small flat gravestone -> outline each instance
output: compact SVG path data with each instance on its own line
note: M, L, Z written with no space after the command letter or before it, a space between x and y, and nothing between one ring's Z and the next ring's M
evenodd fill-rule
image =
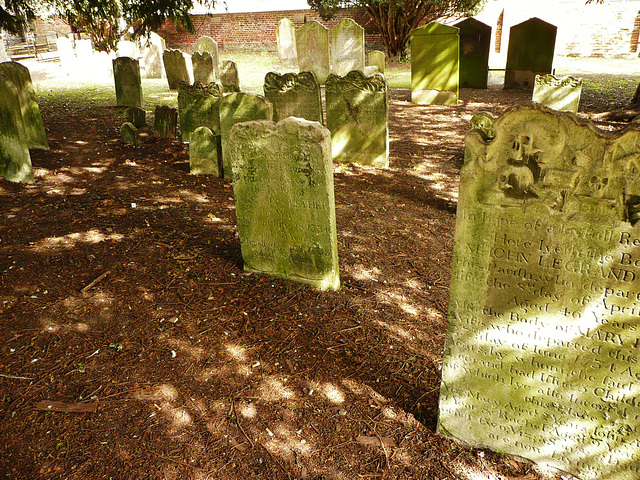
M640 427L640 364L637 359L640 337L640 129L636 126L612 133L604 131L570 113L557 112L536 104L509 108L483 135L477 127L465 136L465 160L461 174L451 280L448 321L440 395L439 431L473 446L486 447L570 473L584 480L637 480L640 476L640 451L637 432Z
M146 111L139 107L131 107L127 109L126 114L127 122L132 123L136 128L140 128L146 126Z
M135 125L130 122L125 122L121 127L120 131L122 140L125 145L138 146L140 145L140 141L139 132Z
M142 90L139 60L124 56L113 59L113 67L115 86L117 105L119 106L140 107L142 104Z
M322 289L338 289L340 285L338 263L333 174L329 131L318 123L290 117L276 124L270 121L255 121L236 124L230 133L230 149L233 167L233 185L240 241L245 270L263 273L312 285Z
M280 63L286 66L296 65L297 61L297 55L295 29L293 23L287 18L283 18L278 22L277 35L277 46Z
M279 121L291 116L305 119L311 121L316 121L322 124L323 120L321 93L320 85L312 72L288 73L281 75L270 71L265 77L264 86L265 97L273 104L274 112L274 121Z
M204 84L208 84L214 82L216 78L214 71L213 58L209 52L194 52L192 55L193 72L194 76L194 82L200 82Z
M189 145L190 165L190 174L207 174L221 177L223 170L222 162L221 141L220 135L217 135L207 127L202 126L197 128L192 132Z
M323 86L330 72L329 30L317 21L309 21L301 26L296 32L296 43L299 72L311 71L315 74L318 81Z
M178 87L178 107L180 128L183 141L188 143L192 132L199 127L204 126L208 127L215 135L220 135L220 119L219 108L222 97L220 85L213 83L205 85L199 82L191 86L182 81Z
M21 110L20 95L16 86L6 72L0 68L0 176L10 181L17 182L34 183L34 174L27 142Z
M191 57L176 49L169 49L164 51L163 56L163 62L168 84L170 90L176 90L180 82L184 81L189 84L193 83L191 77L187 63L187 59L191 62Z
M577 113L579 105L582 86L582 80L571 76L567 76L560 78L550 74L544 76L536 75L532 101L536 102L558 111L567 111Z
M332 73L339 76L344 76L354 70L363 71L365 67L365 52L364 29L351 19L347 18L340 21L337 25L332 28L331 35Z
M240 92L240 88L238 71L237 64L230 60L224 60L221 65L220 72L220 82L222 86L222 90L224 94L231 93Z
M212 56L213 74L213 78L211 81L217 80L219 76L219 52L217 42L212 38L208 36L202 36L195 41L193 49L194 53L208 53ZM194 74L194 81L198 79L195 78L195 71ZM210 83L208 82L203 82L204 83Z
M386 168L389 164L389 143L388 100L387 83L383 75L378 73L371 76L365 76L362 72L354 71L343 77L331 74L328 78L325 86L327 126L331 132L332 140L332 152L334 161L356 163Z
M154 137L174 139L177 138L178 112L177 108L164 105L160 106L156 106L154 116Z

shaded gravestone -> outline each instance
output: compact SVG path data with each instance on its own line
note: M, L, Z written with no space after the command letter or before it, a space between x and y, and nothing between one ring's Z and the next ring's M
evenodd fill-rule
M436 23L432 23L412 31L411 44L411 102L419 104L456 104L458 100L459 84L459 37L457 28L443 25Z
M172 107L165 105L160 106L156 106L154 114L154 137L174 139L177 138L178 114L178 108Z
M126 40L120 40L117 45L117 49L116 56L119 57L128 57L132 59L137 59L138 49L136 43Z
M214 77L212 81L216 80L219 76L219 52L217 42L212 38L208 36L203 36L198 38L194 44L193 51L202 54L206 52L210 54L212 58L213 70L213 75ZM198 79L195 78L195 71L194 74L194 81Z
M386 58L385 53L379 50L375 50L368 53L368 64L373 67L377 67L379 73L385 74L386 62Z
M127 109L126 114L127 122L132 123L136 128L140 128L146 126L146 111L139 107L131 107Z
M453 25L459 29L460 43L459 81L460 87L486 89L488 81L490 47L491 43L491 27L471 17Z
M288 66L295 65L297 61L296 35L293 23L287 18L283 18L278 22L277 35L277 44L279 60L284 65Z
M331 29L331 47L332 73L339 76L344 76L354 70L364 71L365 64L364 29L351 19L347 18L342 20Z
M240 92L239 78L237 64L230 60L225 60L221 62L220 71L220 81L222 88L223 93L229 93Z
M557 27L537 18L532 18L510 28L510 33L506 64L504 89L519 88L533 88L536 75L546 75L552 72L553 61L557 31Z
M187 58L191 61L190 57L183 53L182 51L174 49L169 49L164 51L163 56L163 62L168 84L170 90L176 90L180 82L183 81L190 84L192 83L191 78L187 64Z
M190 137L192 132L199 127L204 126L208 127L216 135L220 135L220 118L219 109L222 93L219 85L212 83L207 85L197 82L193 85L186 84L185 82L181 82L178 87L178 107L180 127L182 138L184 142L190 142Z
M312 71L316 76L319 83L323 86L330 72L329 33L328 29L316 21L309 21L296 30L296 43L299 72Z
M558 111L567 111L577 113L579 105L582 86L582 80L571 76L567 76L559 78L550 74L543 76L537 75L535 78L532 101L536 102Z
M27 147L48 150L49 148L47 137L39 107L28 68L21 64L16 62L4 62L0 64L0 72L3 73L5 81L11 81L15 86L17 91L19 102L19 110L21 116Z
M251 93L241 92L230 94L222 99L219 104L220 124L220 129L222 146L223 172L224 178L232 178L231 159L229 153L229 134L233 126L238 123L255 120L272 120L273 116L273 106L265 97Z
M513 107L494 122L495 138L486 141L476 130L466 136L465 162L462 169L451 280L449 310L440 398L439 431L468 443L527 458L537 463L569 472L584 480L632 480L640 477L640 458L637 436L640 420L638 347L640 343L640 231L640 128L610 134L571 114L558 112L539 106Z
M244 270L268 274L312 285L322 289L339 289L339 278L333 178L329 132L318 123L290 117L278 123L267 121L253 121L235 125L230 134L230 149L233 166L233 186Z
M200 82L204 84L208 84L214 82L216 77L214 73L213 62L213 58L210 53L206 52L201 53L199 52L194 52L191 57L193 66L194 82Z
M163 73L162 54L161 46L150 44L145 53L144 60L145 74L145 78L152 79L158 78L162 78Z
M367 76L358 71L353 71L343 78L332 74L328 77L325 88L327 126L331 132L333 160L383 167L388 167L389 135L387 82L382 74Z
M20 95L16 86L4 71L0 70L0 176L10 181L17 182L34 183L34 177L20 105Z
M140 140L138 128L134 124L130 122L125 122L121 127L120 132L122 141L125 145L138 146L140 145Z
M221 143L221 137L213 132L207 127L202 126L195 129L190 136L189 150L190 160L190 174L207 174L221 177L223 173Z
M268 72L265 77L264 88L265 97L273 104L273 120L277 122L291 116L305 119L311 121L316 121L323 124L321 89L319 83L312 72L292 73L286 73L282 75L272 72Z
M117 105L120 106L134 106L138 107L142 105L142 91L139 60L124 56L113 59L113 68Z

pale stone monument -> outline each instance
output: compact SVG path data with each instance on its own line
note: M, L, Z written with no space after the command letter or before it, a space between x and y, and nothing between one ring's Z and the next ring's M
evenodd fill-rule
M462 167L450 290L448 325L445 343L438 431L469 444L529 459L539 464L569 472L583 480L635 480L640 478L640 453L637 432L640 427L640 364L637 359L640 338L640 128L634 127L613 133L602 131L571 113L556 112L540 105L512 107L494 122L492 140L473 130L465 137L465 159Z
M150 44L147 48L144 56L145 78L150 79L162 78L163 74L162 51L159 45Z
M136 43L128 40L120 40L117 45L117 49L116 56L119 57L128 57L136 60L138 53L138 49Z
M326 122L332 136L332 153L334 161L356 163L386 168L389 164L389 150L388 91L387 82L382 74L367 76L358 71L352 71L343 78L332 74L328 77L325 88L326 100Z
M189 68L187 65L187 60L191 63L191 57L179 50L175 49L166 49L163 54L163 62L168 84L170 90L176 90L180 82L184 81L190 84L193 83Z
M193 66L194 82L200 82L204 84L208 84L214 82L216 78L214 71L213 58L209 52L194 52L191 57Z
M222 86L223 93L229 93L240 92L239 76L238 71L237 64L230 60L225 60L221 62L220 73L220 82Z
M272 120L273 116L273 106L265 97L251 93L243 92L228 94L220 101L219 108L223 166L223 174L224 178L232 178L231 159L229 152L229 135L232 127L237 123L245 122L255 120Z
M76 56L78 61L81 65L85 65L92 62L92 59L94 52L91 39L81 39L75 41L75 48Z
M132 123L135 127L140 128L146 126L146 111L139 107L129 107L126 112L127 122Z
M533 88L536 75L542 75L550 74L552 69L557 31L557 27L538 18L532 18L510 28L504 84L504 89L517 88Z
M113 72L115 84L117 106L141 107L142 103L142 90L139 60L125 56L113 59Z
M489 68L489 59L492 28L489 26L471 17L453 25L459 29L460 45L459 81L460 87L485 89L487 88Z
M34 183L34 174L26 137L19 93L17 87L4 71L0 70L0 177L13 182Z
M299 72L312 71L321 85L323 86L330 72L329 35L329 30L317 21L309 21L296 30L296 43Z
M459 52L460 42L457 28L443 25L436 23L432 23L412 31L411 44L411 102L419 104L457 104L459 88Z
M384 74L386 66L386 57L385 53L379 50L375 50L368 53L368 65L373 67L377 67L378 72Z
M125 145L136 146L140 146L140 140L138 128L134 124L130 122L125 122L121 127L120 131L122 140Z
M347 18L342 20L331 29L331 49L332 73L339 76L344 76L354 70L364 71L365 65L365 54L364 29L351 19Z
M582 87L582 80L571 76L567 76L559 78L553 75L549 74L544 76L536 75L532 99L532 101L536 102L558 111L567 111L577 113L579 105Z
M195 41L193 49L194 53L198 53L202 54L206 52L210 54L212 58L213 70L213 81L219 78L219 51L217 43L214 39L208 36L202 36ZM193 80L197 80L196 78ZM195 72L194 73L195 78Z
M279 59L282 64L286 66L297 65L296 35L293 23L287 18L283 18L278 22L277 37L277 44Z
M72 40L66 37L56 37L56 46L58 54L60 59L60 63L63 70L66 74L70 74L74 71L76 64L76 57L74 49Z
M185 82L181 82L178 87L178 107L180 127L183 142L190 142L191 133L199 127L204 126L208 127L215 135L220 135L220 118L219 109L222 96L220 85L214 83L204 84L197 82L193 85L186 84Z
M156 106L154 116L154 137L174 139L177 138L178 116L178 109L167 105L163 105L159 106Z
M318 123L291 117L277 123L269 121L255 121L236 124L230 133L230 150L233 167L233 185L240 242L245 270L267 274L312 285L321 289L338 289L340 285L338 263L333 174L329 131Z
M190 165L190 174L203 174L214 175L220 177L222 176L222 157L220 135L217 135L207 127L203 126L197 128L192 132L189 145Z
M323 124L322 102L320 85L312 72L292 73L286 73L282 75L272 72L268 72L265 77L264 86L265 97L273 104L274 114L273 120L277 122L291 116L302 118L311 121L316 121Z

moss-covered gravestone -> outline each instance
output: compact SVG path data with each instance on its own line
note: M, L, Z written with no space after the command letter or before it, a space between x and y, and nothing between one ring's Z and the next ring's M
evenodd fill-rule
M582 85L582 80L571 76L567 76L560 78L550 74L544 76L536 75L532 100L536 102L558 111L567 111L577 113L580 100Z
M209 52L194 52L192 55L192 61L194 78L194 82L200 82L204 84L208 84L214 82L216 78L214 71L213 58Z
M178 107L180 127L183 142L190 142L191 133L197 128L201 126L205 126L212 130L216 135L220 135L220 120L219 107L222 96L220 85L213 83L205 85L199 82L191 86L182 81L178 87Z
M21 109L20 95L18 89L6 72L0 69L0 176L10 181L30 183L34 183L34 175L30 157Z
M193 49L194 53L208 53L212 56L213 72L213 77L212 81L216 80L219 76L219 52L217 42L212 38L208 36L202 36L195 41ZM198 79L195 76L195 71L194 74L194 81Z
M322 289L339 289L339 277L332 162L329 132L318 123L290 117L276 124L269 121L258 121L235 124L230 135L230 149L233 167L233 185L241 247L245 270L264 273L312 285Z
M280 63L288 66L297 64L297 54L295 29L293 23L287 18L283 18L278 22L277 35L277 46Z
M137 128L133 123L129 122L125 122L121 127L120 131L122 140L125 145L138 146L140 145L140 141L139 132Z
M141 107L142 103L142 91L140 69L138 60L125 56L113 59L113 68L117 106Z
M372 67L377 67L379 73L385 74L386 58L385 53L379 50L375 50L368 53L368 65Z
M221 65L220 72L220 82L222 86L222 90L225 94L229 93L240 92L240 88L238 68L236 63L230 60L224 60Z
M614 133L603 131L569 113L555 112L540 105L513 107L494 122L491 137L473 129L465 139L466 148L460 188L450 290L449 321L445 343L438 430L471 445L487 447L572 473L584 480L637 480L640 476L640 450L637 432L640 427L640 225L640 128Z
M223 172L222 165L222 157L220 135L215 134L210 128L202 126L195 129L191 135L191 140L189 144L190 166L190 174L207 174L221 177Z
M363 71L365 66L365 54L364 29L353 20L347 18L342 20L331 29L331 49L332 73L339 76L345 76L351 71L356 70Z
M383 75L378 73L371 76L365 76L362 72L354 71L343 77L331 74L328 78L325 86L327 126L331 132L333 158L337 161L384 167L388 166L389 143L388 100L387 83Z
M183 81L190 84L192 83L191 75L187 63L187 59L191 62L191 58L178 49L169 49L164 51L163 56L163 62L168 84L170 90L176 90L180 82Z
M460 45L459 81L460 87L486 89L488 81L490 47L491 43L491 27L471 17L453 25L459 29Z
M265 77L264 86L265 97L273 104L274 113L273 120L277 122L285 118L292 116L323 123L321 92L320 85L312 72L288 73L281 75L270 71Z
M156 106L154 114L154 137L174 139L177 138L178 116L178 108L172 107L165 105L160 106Z
M296 30L296 43L299 72L312 71L316 76L318 82L323 86L330 72L329 35L329 30L317 21L309 21Z
M224 178L232 178L231 159L229 152L230 145L229 135L233 126L238 123L255 120L272 120L273 116L273 106L265 97L250 93L241 92L230 94L222 99L219 106L220 122L220 129L222 146L223 168L223 174Z
M546 75L552 72L553 61L557 31L557 27L538 18L532 18L510 28L510 33L506 64L504 89L519 88L533 88L536 75Z
M139 107L129 107L126 112L126 117L128 122L132 123L136 128L140 128L146 126L146 111Z

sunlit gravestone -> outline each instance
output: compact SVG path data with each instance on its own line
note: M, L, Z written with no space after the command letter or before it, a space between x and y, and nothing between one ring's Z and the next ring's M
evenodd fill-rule
M486 89L488 81L490 47L491 43L491 27L473 18L468 18L454 25L459 28L460 46L459 79L460 87Z
M212 56L213 78L211 81L216 80L219 76L219 52L217 42L212 38L208 36L202 36L195 41L193 49L194 53L198 53L202 54L207 53ZM194 81L198 80L195 76L195 71L194 74ZM195 70L195 64L194 67Z
M176 90L181 81L191 84L192 80L190 71L187 65L187 59L191 62L191 58L179 50L173 49L168 49L163 52L163 63L168 84L170 90Z
M194 52L192 55L192 61L194 78L194 82L200 82L206 84L214 82L216 78L213 65L213 58L209 52Z
M201 126L205 126L211 129L216 135L220 135L220 119L219 108L222 95L220 85L213 83L207 85L197 82L192 86L182 81L178 87L178 107L180 128L183 141L188 143L192 132L197 128Z
M318 123L291 117L277 123L269 121L255 121L236 124L230 133L230 150L233 168L233 185L242 255L245 270L263 273L312 285L322 289L339 289L339 279L333 174L329 131Z
M582 80L571 76L567 76L559 78L550 74L544 76L536 75L535 80L532 101L536 102L558 111L567 111L577 113L579 105L582 87Z
M238 69L237 65L234 61L228 60L224 60L221 65L220 70L220 81L222 88L223 93L231 93L240 92L240 86Z
M343 76L347 75L350 71L356 70L363 71L365 67L365 52L364 29L351 19L344 19L331 29L331 49L332 73L336 75Z
M113 72L115 85L116 101L118 106L138 107L142 106L142 90L139 60L124 56L113 59Z
M515 107L503 114L493 125L472 130L465 138L465 162L462 168L449 303L449 324L446 336L440 402L439 431L471 445L487 447L571 473L584 480L637 480L640 476L640 364L638 360L640 336L640 128L612 134L600 130L572 114L556 112L539 105Z
M281 75L270 71L265 77L264 86L265 97L273 104L274 114L273 120L277 122L285 118L292 116L323 123L321 88L313 72L287 73Z
M19 93L17 87L4 71L0 70L0 176L10 181L17 182L34 183L34 176L20 105Z
M189 145L190 169L190 174L207 174L222 177L222 156L220 139L220 135L216 134L208 127L202 126L197 128L192 132Z
M279 60L282 64L288 66L297 64L297 54L295 29L293 23L287 18L283 18L279 21L276 34L277 38L277 44Z
M323 86L330 72L329 30L317 21L309 21L296 30L296 43L299 72L311 71L315 74L318 81Z
M134 124L130 122L125 122L121 127L120 131L121 139L125 145L138 146L140 145L140 140L138 128Z
M375 50L368 53L368 65L373 67L377 67L379 73L385 74L386 61L386 57L385 53L379 50Z

